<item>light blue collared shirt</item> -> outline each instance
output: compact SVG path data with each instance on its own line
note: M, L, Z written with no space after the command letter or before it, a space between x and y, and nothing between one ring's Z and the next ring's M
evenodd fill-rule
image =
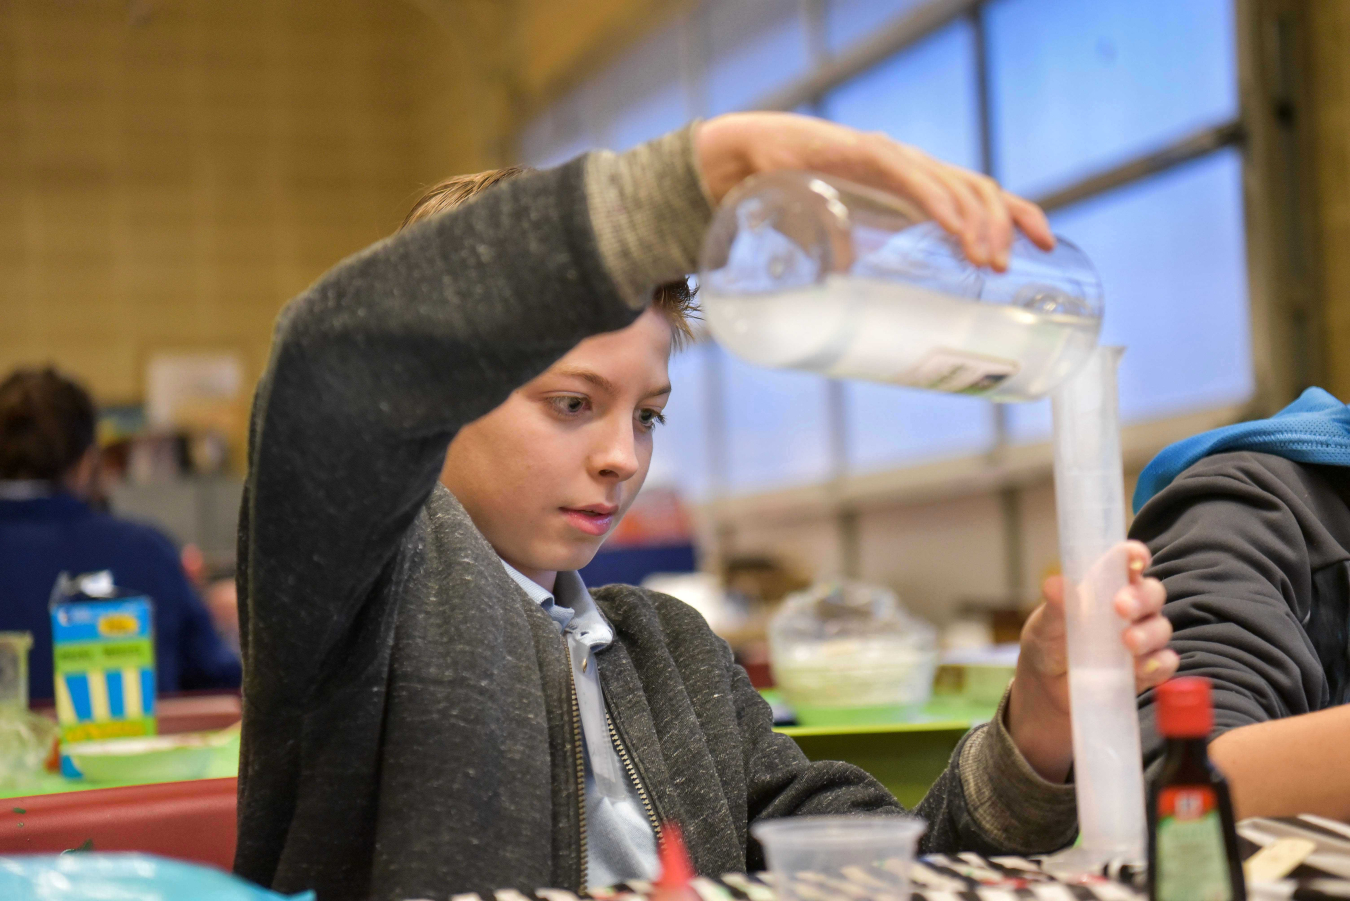
M588 887L601 887L635 879L654 879L659 869L656 838L636 787L623 767L610 736L603 697L594 655L611 644L615 635L576 572L558 572L555 584L556 597L502 560L508 575L550 616L567 641L576 687L584 743Z

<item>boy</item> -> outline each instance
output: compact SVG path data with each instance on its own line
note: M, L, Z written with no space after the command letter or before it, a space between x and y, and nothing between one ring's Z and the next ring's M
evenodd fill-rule
M1141 474L1131 536L1148 544L1154 555L1152 573L1162 579L1169 598L1163 612L1174 625L1182 670L1214 681L1215 727L1210 753L1229 778L1239 816L1287 816L1310 812L1350 820L1350 769L1344 761L1350 739L1350 469L1350 408L1315 387L1271 419L1242 423L1192 437L1166 449ZM1162 759L1162 740L1156 730L1154 698L1150 691L1139 699L1146 763Z
M1005 267L1014 222L1045 246L1053 241L1040 211L978 176L949 167L883 137L786 114L742 114L715 118L620 155L593 153L558 169L509 179L453 212L432 216L340 265L285 310L255 403L248 486L242 512L239 589L247 666L237 871L281 891L316 888L320 898L402 899L508 887L581 887L652 874L659 822L681 822L696 869L710 874L763 865L747 825L758 818L817 813L900 812L897 802L864 772L840 763L809 763L791 740L772 731L769 710L699 615L673 599L621 585L589 593L576 576L641 487L668 385L665 369L680 304L652 291L690 271L713 203L748 175L783 168L822 170L909 196L957 235L975 263ZM971 732L917 812L929 821L928 849L1050 850L1074 834L1061 612L1043 608L1030 623L1015 685L993 726ZM1135 623L1125 634L1149 685L1171 672L1160 586L1137 578L1116 603Z

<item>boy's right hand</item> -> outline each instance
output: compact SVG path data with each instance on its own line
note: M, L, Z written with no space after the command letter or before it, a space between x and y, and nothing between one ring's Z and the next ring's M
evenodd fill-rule
M1035 204L1004 191L989 177L936 160L916 148L898 142L879 132L864 133L832 122L789 113L753 112L719 116L701 124L695 141L701 173L714 200L719 202L737 183L754 174L778 170L809 170L834 175L911 199L960 241L973 264L1006 270L1015 225L1037 245L1049 251L1056 242L1043 212Z

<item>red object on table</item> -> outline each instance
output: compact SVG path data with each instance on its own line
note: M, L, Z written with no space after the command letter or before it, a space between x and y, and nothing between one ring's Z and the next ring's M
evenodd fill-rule
M673 821L666 821L662 827L662 834L659 847L659 858L661 872L654 885L659 888L670 890L684 889L695 876L695 872L678 824Z
M70 792L0 800L0 855L53 853L85 847L97 851L137 851L216 866L228 871L232 866L236 840L236 778L222 778Z
M700 895L690 886L690 882L696 875L678 824L673 821L667 821L662 826L660 843L658 848L661 873L654 883L650 901L701 901Z

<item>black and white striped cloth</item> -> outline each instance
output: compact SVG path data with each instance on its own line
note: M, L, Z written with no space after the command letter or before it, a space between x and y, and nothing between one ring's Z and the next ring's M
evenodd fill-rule
M1141 901L1146 895L1121 881L1099 877L1073 883L1062 882L1045 873L1034 859L1009 856L987 858L971 853L955 855L928 855L911 865L911 901ZM800 901L898 901L891 890L896 871L885 863L866 868L851 868L841 877L829 877L822 874L800 874L795 877L792 894ZM782 901L771 874L757 873L695 878L690 885L701 901ZM635 881L579 895L559 889L539 889L531 895L514 890L499 890L488 900L476 894L453 895L449 901L608 901L649 901L652 884Z
M951 855L927 855L911 865L911 901L1146 901L1143 874L1137 867L1111 867L1106 875L1065 882L1045 872L1037 859L1011 856L985 857L971 853ZM1309 815L1277 819L1248 819L1237 825L1244 857L1281 837L1302 837L1315 841L1317 851L1284 882L1249 886L1249 897L1270 901L1319 901L1350 896L1350 825ZM897 875L903 871L897 862L886 862L865 867L846 868L840 876L806 873L795 874L791 893L796 901L900 901L894 890ZM785 901L770 873L695 878L690 884L700 901ZM514 890L499 890L489 899L476 894L452 895L454 901L650 901L652 884L632 881L579 896L564 890L540 889L530 895Z

